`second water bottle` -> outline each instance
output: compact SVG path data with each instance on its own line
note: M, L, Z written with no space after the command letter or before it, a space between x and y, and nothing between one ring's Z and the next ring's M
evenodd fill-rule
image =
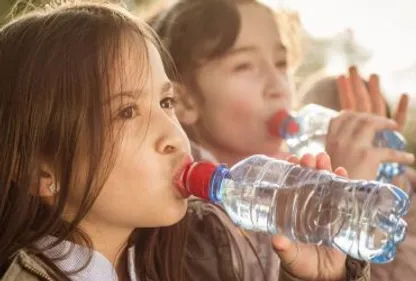
M337 117L339 113L328 108L313 104L309 104L301 109L293 115L285 111L278 112L269 122L269 129L271 133L275 132L285 139L291 153L300 156L306 153L313 153L324 152L327 132L331 119ZM375 147L386 147L397 150L404 151L406 143L404 138L399 132L384 130L376 133L373 142ZM377 180L387 182L391 182L394 177L404 172L404 167L396 163L384 163L380 165L378 172Z

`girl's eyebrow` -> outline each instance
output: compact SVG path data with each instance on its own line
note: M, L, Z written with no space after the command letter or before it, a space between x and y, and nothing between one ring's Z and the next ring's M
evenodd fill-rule
M241 53L252 52L256 52L256 47L254 46L240 46L242 47L233 48L225 54L228 56L231 56L236 55Z
M105 101L105 104L110 103L115 100L121 98L128 98L134 100L139 96L140 92L141 91L134 90L130 90L132 91L124 91L113 95ZM160 90L160 93L164 93L167 92L173 88L172 82L168 81L166 81L162 86Z
M136 91L132 90L134 91L124 91L113 95L105 101L106 105L107 103L111 103L113 100L125 97L131 99L137 99L139 92L140 91Z
M231 56L236 55L241 53L252 52L256 52L257 50L258 49L254 46L242 46L234 48L233 48L225 54L228 56ZM287 52L287 48L281 43L277 43L279 44L276 44L275 49L279 52Z
M167 81L165 82L164 82L161 88L160 92L163 93L170 91L173 87L172 83L171 81Z

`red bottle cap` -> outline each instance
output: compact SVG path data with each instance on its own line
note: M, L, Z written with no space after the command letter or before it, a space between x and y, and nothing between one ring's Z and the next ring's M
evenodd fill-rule
M285 126L286 133L290 135L294 135L298 133L300 129L299 126L298 122L296 122L293 118L286 123L286 128Z
M192 162L189 166L184 172L181 178L182 183L182 187L189 193L197 197L208 200L210 199L210 191L211 185L210 187L211 180L215 172L217 166L210 162Z
M282 111L278 111L268 122L268 128L269 132L273 135L278 135L279 133L279 128L283 125L285 120L289 117L289 113L285 110L280 110Z
M285 139L286 138L291 135L293 135L299 132L299 125L294 118L292 118L287 110L279 110L268 122L268 130L270 134L275 136L277 135Z

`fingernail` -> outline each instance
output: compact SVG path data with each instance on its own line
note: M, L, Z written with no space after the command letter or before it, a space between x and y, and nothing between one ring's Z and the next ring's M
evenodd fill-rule
M407 153L406 156L406 160L413 162L414 162L415 158L414 154L410 153Z
M326 152L320 152L314 156L318 157L316 158L320 157L324 157L328 155Z

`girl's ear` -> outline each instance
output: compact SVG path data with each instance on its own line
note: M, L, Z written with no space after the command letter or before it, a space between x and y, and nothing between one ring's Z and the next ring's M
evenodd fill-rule
M50 166L45 163L40 163L38 171L38 175L35 175L34 182L32 186L31 187L32 193L37 194L42 197L53 197L56 193L58 190L58 188L55 176L53 171L50 167Z

